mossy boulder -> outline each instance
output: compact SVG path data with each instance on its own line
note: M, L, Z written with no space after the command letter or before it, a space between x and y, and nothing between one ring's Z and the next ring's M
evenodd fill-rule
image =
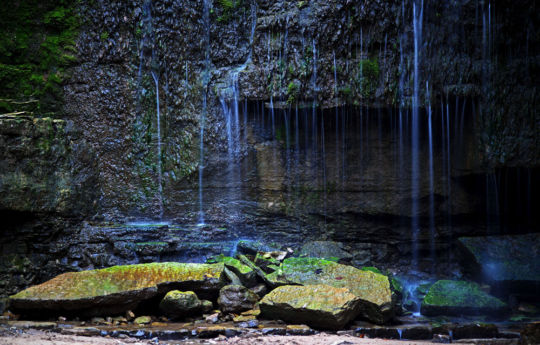
M227 285L222 288L219 295L218 302L222 311L226 313L239 313L243 311L249 310L254 308L255 304L259 301L259 296L250 290L243 286L237 285Z
M251 287L257 284L256 276L256 272L248 266L244 264L239 260L234 258L222 255L220 255L213 258L214 262L221 262L237 276L238 276L244 286Z
M174 291L169 291L161 301L159 305L159 309L166 315L173 318L186 317L191 315L201 313L203 305L201 301L193 291L187 291L185 292L177 290L172 290Z
M451 316L472 315L484 315L497 316L507 313L507 305L499 299L488 294L482 290L478 284L472 282L462 281L441 280L432 285L422 303L421 308L421 313L428 316L447 315Z
M267 279L276 285L292 284L307 285L316 285L323 284L339 288L346 288L361 300L361 316L372 322L382 324L392 318L394 314L392 295L389 278L385 275L368 270L361 270L350 266L344 265L328 260L316 258L289 258L284 260L279 269L272 273L267 275Z
M536 293L540 283L540 243L540 234L531 234L504 236L464 237L459 239L463 252L465 266L472 275L479 279L483 280L499 289L509 290L515 292Z
M255 262L254 263L265 272L267 273L271 273L275 271L279 266L281 262L270 254L273 252L268 253L258 253L255 258Z
M265 296L259 304L261 312L261 317L269 319L277 319L297 323L304 323L315 328L336 330L342 328L359 314L361 306L361 302L360 298L352 293L346 288L340 288L322 284L305 286L291 285L282 286L275 289Z
M137 265L115 266L104 269L65 273L54 278L42 284L28 288L10 297L11 307L20 312L40 310L65 311L76 311L82 315L118 313L133 309L140 302L175 289L195 291L200 294L216 294L223 285L224 264L163 263L150 263Z

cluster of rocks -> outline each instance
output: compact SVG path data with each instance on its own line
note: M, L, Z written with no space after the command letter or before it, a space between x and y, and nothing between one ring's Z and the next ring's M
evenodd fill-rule
M238 253L235 257L220 255L212 257L204 264L168 262L118 266L95 270L65 273L39 285L33 286L10 297L8 306L11 311L24 317L55 317L58 321L47 326L68 334L179 338L195 336L199 337L230 336L252 333L286 335L312 334L316 330L328 330L350 335L396 339L436 339L443 341L474 338L503 338L516 345L519 334L502 332L493 325L479 323L467 324L448 323L448 316L470 316L481 319L508 315L511 309L507 303L489 294L485 286L470 281L440 280L427 285L421 304L422 315L438 318L436 322L417 324L408 319L404 297L407 293L403 287L399 277L384 273L374 267L357 268L343 263L328 253L318 253L326 258L312 257L292 257L292 251L254 251L249 254ZM167 329L171 321L189 322L178 329ZM66 320L80 320L75 326L65 327ZM528 338L535 339L533 327Z
M87 317L109 315L122 315L134 310L160 315L166 320L183 320L201 316L206 322L231 321L257 324L257 318L305 324L318 329L340 330L354 320L361 319L376 324L386 324L402 312L401 300L403 292L398 280L371 267L359 268L338 263L334 260L310 257L287 257L288 252L261 253L250 256L240 254L235 258L222 255L215 257L205 264L185 263L154 263L111 267L105 269L66 273L44 283L24 290L10 297L10 307L12 311L30 316L45 313ZM483 291L478 284L470 282L441 280L432 285L422 303L422 312L427 315L504 314L508 309L505 303ZM138 318L133 321L138 324L151 323L151 318Z

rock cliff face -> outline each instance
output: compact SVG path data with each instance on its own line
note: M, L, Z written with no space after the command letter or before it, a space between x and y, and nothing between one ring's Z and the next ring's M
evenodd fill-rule
M102 194L100 205L105 216L113 219L128 216L156 217L161 211L157 165L161 159L165 214L198 213L198 173L200 164L200 131L203 126L204 183L211 189L223 187L222 172L227 163L227 128L221 99L228 100L243 100L292 104L304 101L311 105L314 99L322 108L342 104L398 106L411 103L413 81L414 43L412 3L395 1L356 2L350 1L244 1L169 1L93 2L79 8L83 23L77 44L79 64L71 70L72 77L65 86L65 112L82 130L98 153ZM472 158L485 164L538 165L537 136L534 130L535 115L531 100L537 95L531 79L525 75L499 80L510 71L538 68L538 54L532 30L538 18L525 5L505 7L505 2L460 1L455 3L426 3L423 9L423 24L420 53L421 104L431 100L435 109L450 103L452 112L467 108L467 117L477 116L466 125L476 123L480 129L472 143ZM492 98L506 95L497 91L502 88L524 91L505 107L485 107L496 102ZM160 101L162 156L157 158L156 92ZM260 170L279 169L264 156L264 146L253 163ZM255 147L244 142L237 150L236 159L246 159ZM263 176L258 184L264 187L269 183ZM430 98L426 94L425 82L429 82ZM523 28L511 23L518 20L523 21ZM517 36L528 37L528 43L518 40Z
M34 118L26 113L22 112L3 115L0 116L0 146L4 148L0 154L0 192L2 196L0 200L0 209L23 213L42 215L52 214L65 217L73 217L91 213L98 191L94 189L97 183L95 166L92 155L82 139L67 126L64 120L48 118Z
M63 72L62 100L51 120L41 118L19 120L7 118L0 119L0 143L8 148L2 155L0 209L14 219L1 243L20 243L4 254L2 274L18 279L12 286L42 281L60 271L189 256L203 248L217 250L210 243L248 238L294 245L309 239L346 242L356 264L407 265L416 240L422 253L435 250L442 263L448 263L453 237L485 233L485 209L489 211L495 175L481 175L487 167L523 167L522 176L536 176L539 159L535 76L539 67L538 15L535 1L472 1L434 2L388 1L143 0L123 1L82 1L73 9L79 23L72 59ZM422 117L419 156L421 174L417 196L411 197L411 113L414 79L414 16L423 15L419 49L419 101ZM175 223L197 223L202 216L211 227L143 231L139 228L78 222L82 220L120 222L163 219ZM410 230L413 198L420 230L415 236ZM429 107L433 110L433 147L427 136ZM197 242L198 248L184 248L178 241ZM43 31L55 31L50 18ZM44 238L51 243L50 249L39 245ZM434 179L428 179L432 157ZM533 227L530 220L520 232ZM533 186L520 186L525 193Z

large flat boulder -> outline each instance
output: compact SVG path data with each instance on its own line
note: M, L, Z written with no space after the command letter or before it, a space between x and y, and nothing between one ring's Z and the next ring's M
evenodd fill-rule
M140 302L175 289L195 291L199 294L217 294L220 288L224 285L223 278L224 265L222 263L212 264L172 263L151 263L137 265L115 266L104 269L65 273L54 278L42 284L28 288L10 297L11 307L18 311L48 310L59 311L76 311L91 315L96 312L106 313L120 312L133 308Z
M320 285L308 285L304 286L292 285L281 286L273 290L262 299L259 305L262 317L272 319L277 319L297 323L304 323L315 328L336 330L343 328L346 324L352 320L358 315L361 304L361 300L346 288L338 288L322 284Z
M441 280L431 286L421 305L421 313L427 316L447 315L451 316L474 315L500 316L506 313L508 309L506 304L497 298L483 291L478 284L471 282L463 281Z
M510 289L517 292L524 291L536 293L540 287L540 233L522 235L504 236L466 237L458 238L465 252L464 258L467 262L466 268L481 279L498 288Z
M371 271L358 269L351 266L343 265L332 261L316 258L287 258L283 262L275 272L267 275L267 279L276 285L292 284L305 285L314 285L323 284L339 288L347 288L351 293L360 298L360 315L372 322L381 324L384 323L393 317L393 312L392 293L389 280L387 276Z

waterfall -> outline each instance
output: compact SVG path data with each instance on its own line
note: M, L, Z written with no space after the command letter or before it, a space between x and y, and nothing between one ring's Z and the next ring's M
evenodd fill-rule
M156 93L156 106L157 128L157 159L158 181L158 189L159 211L159 217L161 221L163 214L163 194L162 181L161 152L161 137L160 114L159 91L159 75L154 71L152 71L151 74L153 78L155 83Z
M205 70L203 74L203 83L204 87L203 94L203 103L202 116L200 124L200 151L199 174L199 210L198 225L202 226L205 225L203 194L203 184L204 162L204 129L207 112L207 90L209 81L210 55L210 14L209 16L211 0L204 0L204 17L203 15L205 30L205 41L206 45L205 54Z
M413 18L414 40L414 88L413 93L412 116L411 145L411 201L412 199L411 212L412 244L413 256L412 261L413 267L418 267L418 250L419 218L418 214L419 210L418 206L419 198L419 163L418 159L419 153L419 86L420 79L419 72L420 49L422 30L423 0L419 11L415 1L413 4Z
M315 174L314 179L317 180L317 160L318 142L317 135L318 131L317 120L317 55L315 39L313 39L312 48L313 57L313 61L312 86L313 91L312 114L312 146L314 174Z
M434 185L433 156L432 119L431 99L430 98L429 83L430 82L426 81L426 98L428 106L427 108L428 114L428 136L429 140L428 144L429 148L429 158L428 156L429 166L429 218L430 240L430 255L432 262L432 271L434 271L436 261L435 252L435 229L434 190Z
M335 110L335 133L336 139L335 137L336 145L336 179L339 175L339 155L340 151L338 151L339 145L339 121L338 98L337 71L335 51L333 51L333 58L334 80L334 95L336 104L335 105L336 109Z
M239 77L240 73L250 64L252 56L253 42L256 26L256 14L257 10L256 1L251 1L251 18L252 20L249 44L250 48L248 56L243 64L231 70L229 76L229 81L227 88L223 89L219 97L226 125L227 137L227 165L227 186L229 189L229 205L236 197L233 191L240 189L242 184L239 167L236 163L235 157L238 157L241 152L242 146L242 138L244 143L247 141L247 98L244 104L243 115L244 115L243 122L244 128L243 135L241 134L240 111L240 98ZM271 105L272 117L273 115L273 105ZM263 110L263 119L264 117L264 108Z

